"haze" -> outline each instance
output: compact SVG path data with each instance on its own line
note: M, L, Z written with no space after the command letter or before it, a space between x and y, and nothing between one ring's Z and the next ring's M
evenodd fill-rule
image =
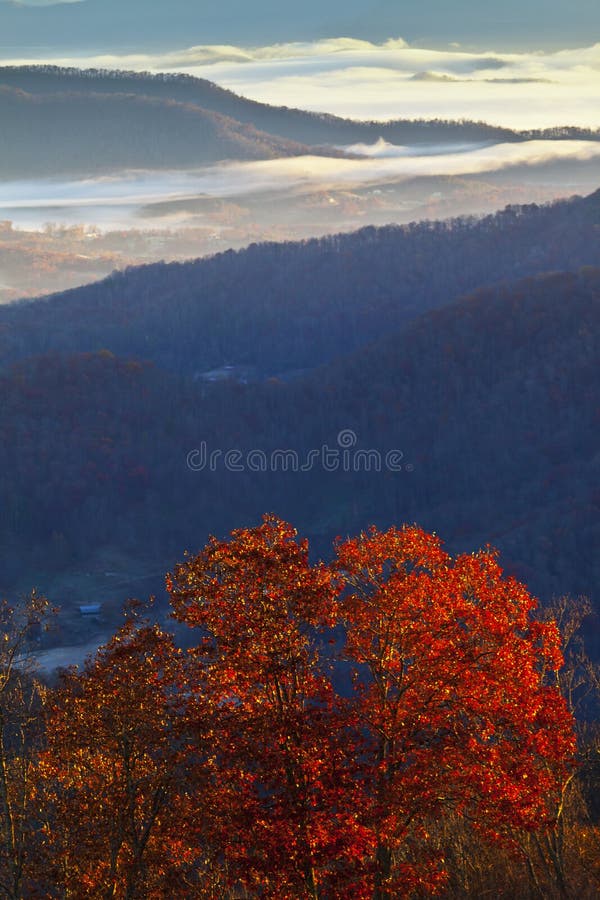
M355 145L349 149L369 157L361 160L302 157L245 163L229 163L186 172L134 172L112 177L74 181L43 180L8 182L0 185L0 218L9 219L26 228L41 228L49 219L73 222L84 220L99 222L114 228L148 225L143 209L156 204L211 198L240 200L251 195L294 195L343 189L359 189L371 185L393 184L414 178L471 175L499 172L521 166L528 167L530 174L538 167L562 163L561 173L565 174L567 164L585 163L594 167L585 179L600 179L600 143L577 141L535 141L487 146L429 147L424 154L419 148L397 147L380 140L376 145ZM277 216L273 215L272 227L277 227ZM156 222L156 210L151 218Z

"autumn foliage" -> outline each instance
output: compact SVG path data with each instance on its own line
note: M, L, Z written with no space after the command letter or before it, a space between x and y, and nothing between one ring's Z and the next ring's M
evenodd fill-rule
M45 735L33 757L35 772L26 800L36 826L24 831L27 847L22 896L115 898L311 898L323 900L428 896L448 890L457 877L448 837L518 859L524 867L532 837L549 849L575 767L574 719L559 688L560 636L554 621L534 619L535 602L523 585L504 575L492 550L451 558L438 538L414 526L371 531L337 543L332 563L311 562L308 546L287 523L268 515L259 527L235 531L226 542L212 538L202 552L178 565L167 581L174 617L191 628L192 649L182 650L170 635L146 620L144 610L129 609L124 626L80 671L69 671L44 705Z
M429 889L444 882L445 862L431 847L428 830L433 822L456 810L492 838L509 836L513 829L542 827L552 821L574 750L571 716L556 686L556 674L561 665L560 640L556 626L531 621L535 603L522 584L504 576L492 551L450 559L437 538L414 527L380 533L375 530L337 545L337 568L343 575L345 590L339 603L347 637L343 657L350 663L354 692L349 704L353 757L360 760L360 816L375 840L374 877L377 897L405 895L418 885Z
M213 700L219 722L220 771L237 790L223 834L223 851L240 882L269 896L392 897L443 886L447 867L428 839L430 824L452 812L467 818L490 839L509 839L512 829L540 829L552 821L575 752L571 717L555 683L561 661L559 632L552 623L540 624L531 618L535 603L523 585L504 576L492 551L450 559L437 538L414 527L365 534L338 544L333 565L310 564L306 542L298 542L291 526L268 516L259 528L235 532L229 542L211 541L205 551L178 567L168 582L176 617L200 631L195 656L203 689Z
M340 710L319 645L319 633L333 622L338 585L335 571L323 565L309 565L307 542L296 542L294 529L282 522L268 518L258 529L235 532L230 542L211 541L203 553L178 568L168 582L176 617L200 630L201 638L193 654L198 672L193 679L213 701L219 744L218 769L229 807L229 818L223 819L223 846L232 869L244 883L262 891L267 883L274 897L319 896L319 885L328 879L337 857L348 851L341 838L348 830L349 811L343 806L346 774L340 742Z
M164 896L169 884L173 889L188 857L174 858L168 848L180 849L181 819L176 820L170 810L179 803L179 792L185 789L185 762L187 745L181 713L182 660L170 637L157 629L131 619L82 671L67 674L49 711L46 750L41 754L39 796L43 808L50 812L43 829L47 871L66 896L94 897L111 896L125 897Z

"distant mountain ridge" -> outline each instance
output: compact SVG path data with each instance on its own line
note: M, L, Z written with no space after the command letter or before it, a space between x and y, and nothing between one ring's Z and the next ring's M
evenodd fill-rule
M122 93L75 92L31 94L16 88L4 86L0 80L0 120L3 124L0 139L0 179L57 176L73 177L116 170L141 168L156 169L166 168L187 169L228 160L256 160L324 153L318 149L258 131L252 124L241 123L214 111L208 111L190 103L164 98ZM328 156L342 156L341 151L327 150Z
M251 245L248 249L186 263L156 264L126 270L94 284L45 298L0 307L0 368L33 353L91 351L107 348L118 355L135 355L187 376L228 363L255 366L264 376L323 365L400 329L423 313L445 305L483 285L520 278L550 270L576 270L587 265L600 265L600 193L544 206L509 207L495 216L375 228L296 243Z
M308 145L349 145L357 143L374 143L379 137L394 144L427 144L466 141L515 142L539 138L600 140L600 131L576 128L518 131L478 122L399 120L385 123L352 121L324 113L313 113L285 107L276 107L241 97L209 81L186 75L155 74L101 70L80 70L52 66L16 67L0 66L0 84L37 94L73 92L80 93L134 94L189 103L253 126L260 131L288 140Z

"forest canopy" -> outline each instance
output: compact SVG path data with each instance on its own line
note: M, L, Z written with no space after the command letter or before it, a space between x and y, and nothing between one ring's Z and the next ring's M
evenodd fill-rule
M54 686L45 686L23 668L27 642L46 619L45 600L34 596L21 611L3 607L6 636L2 650L0 753L5 776L0 782L0 882L8 897L237 897L308 898L477 897L493 884L501 897L524 897L537 888L550 898L599 882L599 868L589 862L600 835L586 801L594 771L585 761L598 744L575 723L573 683L593 685L596 669L583 664L576 630L586 608L568 603L541 614L526 586L504 573L492 548L451 557L438 537L412 524L337 540L331 562L310 561L308 545L287 522L268 514L258 526L234 531L227 540L211 538L200 554L189 556L166 577L174 619L188 628L185 642L153 623L145 604L130 602L123 626L81 669L66 670ZM565 630L563 654L556 614Z

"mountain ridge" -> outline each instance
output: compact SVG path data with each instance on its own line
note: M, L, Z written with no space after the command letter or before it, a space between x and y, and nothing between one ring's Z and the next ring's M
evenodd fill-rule
M218 112L203 109L196 105L171 99L124 93L66 93L32 94L0 83L0 116L4 125L0 145L1 179L63 175L71 177L127 169L187 169L229 160L259 160L311 154L343 157L343 153L332 148L327 151L276 137L258 130L251 124L239 122Z
M514 280L546 270L571 270L600 263L600 191L589 196L542 206L509 207L493 216L362 229L357 232L293 243L266 243L186 263L153 264L118 272L99 282L45 298L4 305L0 308L0 367L37 350L95 350L104 349L149 358L168 369L189 375L229 363L256 366L265 375L317 366L400 328L417 316L496 280Z
M537 138L558 139L567 137L600 140L600 130L575 128L535 129L521 132L480 122L462 122L435 120L414 120L400 119L387 122L365 122L342 118L326 113L314 113L292 108L272 106L242 97L205 79L182 74L154 74L115 70L79 69L55 66L0 66L0 84L17 87L32 93L48 93L76 89L87 92L93 82L95 90L110 93L136 93L191 102L205 109L227 115L239 122L253 125L260 130L279 137L311 145L342 145L376 141L380 136L390 143L423 144L456 140L524 141Z

